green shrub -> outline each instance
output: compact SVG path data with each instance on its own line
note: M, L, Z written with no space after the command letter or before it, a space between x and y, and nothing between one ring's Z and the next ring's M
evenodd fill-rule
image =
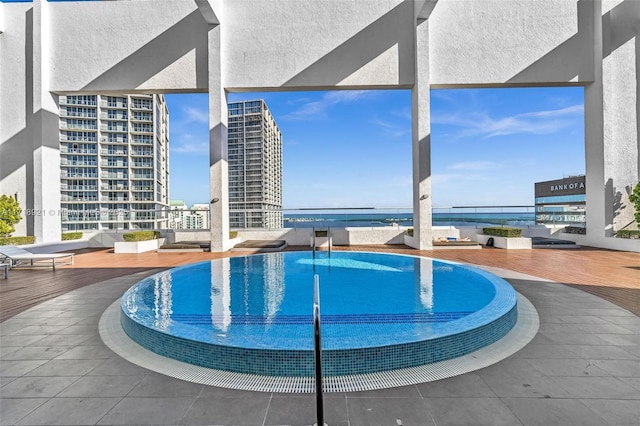
M147 241L148 240L158 239L160 236L160 231L136 231L122 234L123 236L123 240L127 242Z
M620 230L616 232L616 237L620 238L635 239L640 239L640 230Z
M411 237L413 237L414 231L414 229L413 228L409 228L406 230L406 234Z
M633 203L635 210L634 217L638 225L640 225L640 183L639 181L633 189L632 193L629 197L629 200Z
M9 237L15 230L14 225L20 222L22 211L17 201L12 196L2 195L0 198L0 236Z
M35 243L35 236L19 236L15 237L0 237L0 245L16 245L14 246L31 244Z
M229 238L232 239L236 238L238 235L238 231L230 231L229 234Z
M62 234L61 239L62 241L73 240L81 239L83 235L83 233L81 232L68 232Z
M586 229L585 227L573 226L566 226L563 231L564 233L573 234L586 235Z
M518 228L500 227L487 227L483 229L483 233L487 235L497 236L504 237L522 237L522 229Z

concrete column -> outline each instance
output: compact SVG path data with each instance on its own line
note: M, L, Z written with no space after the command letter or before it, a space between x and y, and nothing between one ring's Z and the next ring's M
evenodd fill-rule
M27 126L33 130L33 203L33 232L38 243L47 242L61 241L60 186L60 160L58 126L58 113L57 96L53 96L49 91L50 50L49 46L50 34L49 3L45 0L34 0L33 19L33 78L32 82L33 92L33 115L27 118Z
M593 44L594 54L593 61L594 73L593 82L586 85L584 95L585 117L585 162L586 176L585 180L586 186L586 218L587 240L601 240L605 235L605 229L612 227L612 223L606 221L606 211L611 209L605 203L604 150L604 137L602 63L603 56L602 43L602 16L600 0L587 3L592 8L591 12L593 31Z
M429 40L428 21L419 19L416 26L415 71L415 84L412 90L412 145L413 167L413 201L414 223L414 238L418 249L424 250L432 248L432 219L431 174L430 123L429 50Z
M228 208L229 204L228 183L227 106L226 94L223 87L221 61L221 25L210 25L208 36L209 109L210 143L210 194L211 222L210 226L211 232L211 251L225 251L231 248L229 244L229 223Z

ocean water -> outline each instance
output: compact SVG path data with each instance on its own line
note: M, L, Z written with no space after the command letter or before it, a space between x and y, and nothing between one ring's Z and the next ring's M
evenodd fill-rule
M311 228L348 227L368 227L403 226L409 227L413 226L413 213L316 213L312 214L300 213L290 214L284 213L284 228ZM482 226L498 225L519 226L535 225L535 214L531 212L460 213L450 212L437 212L432 215L433 226L471 226L475 225Z

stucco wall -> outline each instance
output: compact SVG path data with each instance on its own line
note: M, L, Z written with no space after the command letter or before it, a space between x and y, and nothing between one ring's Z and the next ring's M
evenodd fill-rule
M51 4L51 30L50 39L52 66L50 89L57 92L75 91L122 90L129 92L136 90L187 91L206 91L208 87L207 54L207 33L208 27L194 1L180 0L163 0L159 1L95 2L63 2Z
M329 1L271 0L267 1L235 0L224 4L224 16L222 28L223 81L226 88L295 88L349 86L411 86L414 80L413 3L399 0L379 1Z

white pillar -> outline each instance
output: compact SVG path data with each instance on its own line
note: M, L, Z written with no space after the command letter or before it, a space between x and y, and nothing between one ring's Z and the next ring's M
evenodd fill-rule
M212 252L227 251L230 247L229 243L228 188L228 156L227 133L227 107L226 94L223 87L221 61L221 25L211 25L208 34L208 44L209 60L208 65L209 83L209 116L210 138L210 169L211 247Z
M416 248L423 250L432 248L432 220L431 211L432 207L431 182L430 118L429 65L429 43L428 20L418 19L416 27L415 68L415 84L412 90L412 139L413 173L413 202L414 224L414 237L416 244Z
M604 135L602 65L603 54L602 43L602 14L600 1L595 1L587 4L592 7L591 15L593 19L593 43L594 55L593 59L594 75L593 82L585 86L584 98L585 114L585 163L586 176L585 180L586 186L586 225L587 239L597 241L605 237L605 229L611 228L612 224L606 222L606 211L612 207L606 205L605 194L604 155Z
M49 92L49 82L50 52L49 48L50 32L49 3L45 0L34 0L33 20L33 115L27 118L29 127L33 129L33 222L33 231L37 242L53 242L61 240L60 190L60 163L57 98Z

